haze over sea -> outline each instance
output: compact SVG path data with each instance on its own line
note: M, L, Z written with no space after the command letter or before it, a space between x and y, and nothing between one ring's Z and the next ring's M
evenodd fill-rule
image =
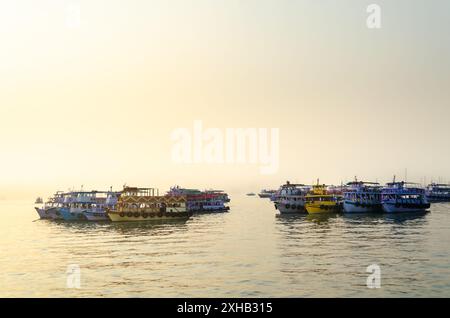
M450 235L450 204L433 204L430 213L388 215L384 214L352 215L333 214L317 216L301 215L290 217L279 216L269 200L231 193L231 209L229 213L196 215L184 223L157 224L68 223L39 220L30 202L16 201L0 201L0 211L4 218L0 225L1 240L0 259L0 297L7 297L285 297L380 297L423 297L427 296L450 297ZM368 289L366 267L377 263L381 268L381 289ZM73 264L80 265L81 289L67 289L67 266Z

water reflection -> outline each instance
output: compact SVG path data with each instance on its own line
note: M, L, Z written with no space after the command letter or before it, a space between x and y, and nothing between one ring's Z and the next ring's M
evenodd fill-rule
M186 220L172 220L164 222L163 221L153 222L135 222L113 223L109 224L108 230L121 235L157 236L162 235L169 235L175 233L186 232L188 228Z
M316 214L308 214L306 218L307 221L314 223L318 225L326 225L329 221L338 217L338 214L336 213L318 213Z
M428 228L428 213L418 213L386 214L382 213L360 214L342 214L330 213L290 216L277 216L277 247L280 254L279 269L285 279L289 285L302 284L304 292L308 292L309 287L312 293L317 287L322 285L333 286L334 290L331 296L336 296L336 289L343 295L353 293L357 290L362 293L366 292L365 282L366 276L365 270L368 265L375 263L381 265L385 274L397 282L396 288L410 284L422 285L422 281L409 275L416 266L427 266L430 260L427 256L427 239L430 235ZM327 291L325 288L320 291L325 295Z
M299 214L281 214L277 213L279 214L275 214L275 216L280 223L284 223L286 224L296 222L300 220L304 220L305 219L307 215L306 213L302 214L298 213Z
M418 220L426 221L427 214L428 216L430 212L424 211L420 212L416 212L402 213L390 213L384 214L384 219L392 222L401 224L404 223L411 221L420 221Z
M299 223L300 222L309 222L313 224L326 226L330 221L339 217L339 214L335 213L325 213L309 214L306 213L302 214L276 214L277 223L286 226L291 226Z
M385 222L402 223L415 220L425 219L429 212L425 211L420 212L414 212L392 213L344 213L339 215L346 221L363 223L366 222Z
M167 235L176 232L187 230L187 220L169 220L163 221L141 222L93 222L81 221L71 222L44 220L39 220L39 222L46 223L46 226L50 226L57 232L65 233L68 232L74 233L93 234L100 232L108 233L108 235L128 235L151 236L164 234Z
M320 214L276 215L270 202L244 197L236 200L236 206L231 213L196 215L186 222L178 220L174 223L107 223L34 221L35 213L28 205L0 206L0 210L8 221L0 225L5 240L0 259L0 296L38 296L30 292L30 285L39 286L39 295L59 297L70 295L76 296L167 297L236 297L261 296L265 297L318 296L436 296L449 295L449 257L450 205L434 204L430 213L384 214ZM83 272L83 289L68 292L65 287L65 273L67 264L79 264ZM371 264L379 264L382 269L382 289L377 291L366 289L366 267Z

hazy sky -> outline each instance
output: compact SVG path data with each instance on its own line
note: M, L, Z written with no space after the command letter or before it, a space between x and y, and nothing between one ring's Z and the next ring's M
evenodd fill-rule
M223 188L227 190L253 190L278 185L286 180L308 183L318 177L325 183L338 183L356 176L368 180L389 181L394 173L402 178L407 167L409 180L421 182L423 177L450 180L450 2L446 0L420 1L382 1L210 0L134 0L128 1L0 0L0 198L46 195L53 191L83 184L87 188L121 187L124 183L167 189L171 185ZM280 128L280 166L277 174L261 175L258 165L247 164L225 165L176 165L171 160L171 131L183 127L191 129L198 118L206 127L227 128ZM367 29L367 7L371 2L381 5L382 29ZM75 22L79 8L80 26Z

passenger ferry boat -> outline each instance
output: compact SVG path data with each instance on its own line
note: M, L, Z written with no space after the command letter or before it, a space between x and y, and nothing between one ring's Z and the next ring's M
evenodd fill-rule
M147 221L159 221L182 220L186 220L193 214L187 210L187 197L183 195L171 195L159 196L159 190L152 188L125 187L122 192L114 208L106 208L106 212L111 220L111 221L116 222Z
M98 203L97 197L98 191L72 191L65 194L63 203L61 208L59 208L59 211L65 221L80 221L87 220L85 212L92 208L92 207Z
M337 186L331 185L326 187L327 193L327 194L334 195L338 195L342 196L345 190L347 189L347 185L343 185Z
M343 208L344 212L349 213L360 213L382 211L381 198L381 188L378 183L368 182L359 181L355 180L356 181L347 183L346 187L343 194L344 198L343 204Z
M299 213L305 212L304 208L305 202L305 197L311 188L303 184L292 184L287 180L286 184L282 185L276 193L276 197L274 199L275 208L282 214L286 214Z
M270 198L278 191L274 190L268 190L264 189L257 195L261 198Z
M205 190L204 192L207 194L209 194L217 196L218 199L223 201L225 203L229 203L231 200L226 192L222 190Z
M64 200L64 192L62 191L57 191L43 206L39 206L35 207L35 209L41 219L51 219L55 220L62 219L62 217L59 211L59 209L62 205Z
M425 194L425 190L417 186L413 183L401 182L396 182L394 177L394 182L386 184L388 185L382 189L382 206L384 211L388 213L403 212L409 212L424 211L430 208L430 204L428 202Z
M433 183L429 185L428 184L426 191L426 195L428 202L450 202L450 184L439 184Z
M338 212L341 210L341 206L342 196L337 194L328 194L326 185L319 185L319 179L316 186L314 184L312 191L305 196L305 207L306 211L310 214L316 213L333 212Z
M116 192L110 191L108 192L98 192L96 195L96 203L88 204L87 209L83 212L85 217L89 221L111 221L107 214L106 211L107 208L114 208L118 201L118 199L122 192Z
M225 202L229 202L230 201L227 194L225 192L217 190L211 190L201 191L197 189L190 189L180 188L179 185L171 188L167 194L170 196L186 196L187 202L187 210L192 213L211 212L224 212L229 211L229 207L225 206Z

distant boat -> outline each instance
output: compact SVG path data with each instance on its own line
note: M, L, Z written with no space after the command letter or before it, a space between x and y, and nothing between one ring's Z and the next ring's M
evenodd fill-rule
M43 204L44 203L42 197L38 197L35 201L35 204Z
M257 195L261 198L270 198L278 191L274 190L268 190L264 189Z
M253 193L247 193L247 196L254 196L257 194Z
M230 210L229 206L224 205L230 201L230 197L229 199L228 194L221 190L209 190L201 191L197 189L191 189L181 188L178 186L170 187L170 191L167 192L167 195L172 196L186 196L187 200L186 204L188 212L196 213L207 212L226 212Z
M231 200L228 195L227 193L222 190L205 190L204 193L209 194L216 196L219 200L221 200L225 203L229 203Z
M426 190L426 194L428 202L449 202L450 200L450 185L448 184L439 184L433 183L429 185L428 186Z

